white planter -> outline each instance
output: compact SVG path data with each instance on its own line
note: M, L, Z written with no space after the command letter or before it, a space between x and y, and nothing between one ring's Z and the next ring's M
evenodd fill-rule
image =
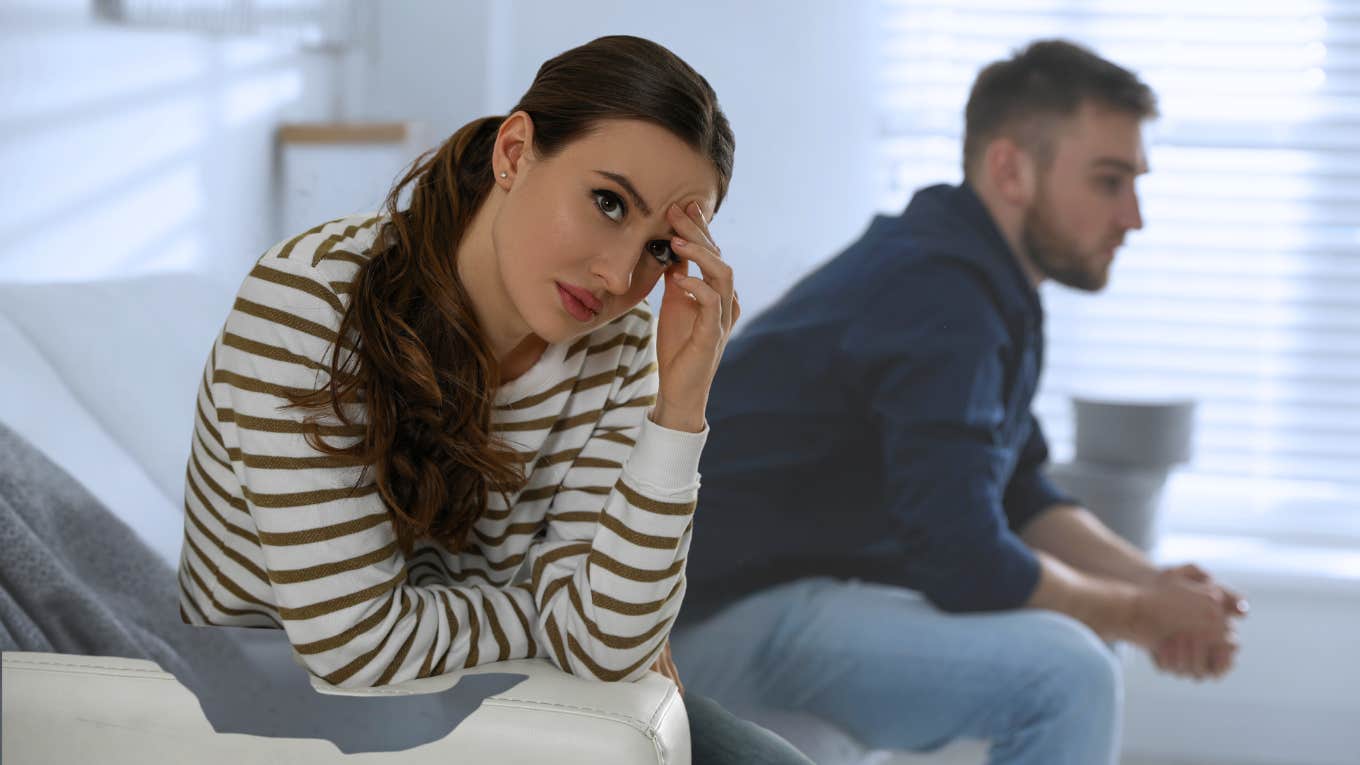
M1109 528L1144 551L1151 550L1156 541L1160 500L1168 471L1160 469L1152 470L1077 461L1049 466L1048 476L1060 489L1078 499Z
M1074 396L1073 403L1076 426L1075 446L1076 460L1084 462L1164 470L1189 460L1191 455L1195 405L1192 400L1101 400Z

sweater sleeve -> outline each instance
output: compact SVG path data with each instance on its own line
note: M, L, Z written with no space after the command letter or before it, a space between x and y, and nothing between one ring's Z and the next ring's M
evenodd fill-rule
M274 258L259 263L244 284L211 359L211 399L224 442L233 444L231 464L245 499L226 499L212 475L226 468L213 460L193 458L190 465L191 515L214 514L226 533L195 535L203 546L182 565L214 570L189 572L246 600L256 599L248 593L267 586L278 614L296 653L311 672L341 687L382 685L497 660L525 657L531 650L530 628L538 616L533 598L525 590L470 581L452 586L414 586L407 583L406 559L399 548L385 505L361 465L316 451L303 437L304 412L288 406L287 393L314 390L327 379L329 350L337 340L341 304L316 271L303 262ZM364 425L343 425L332 420L321 424L322 436L333 445L351 445L364 434ZM262 552L263 569L234 547L255 542ZM248 514L254 525L233 522L236 513Z
M1043 469L1049 458L1049 448L1040 424L1032 413L1026 413L1030 429L1027 440L1019 456L1015 470L1005 491L1003 502L1010 528L1021 533L1027 524L1048 509L1061 504L1080 504L1076 500L1064 494L1043 474Z
M698 489L698 460L708 432L688 433L665 429L647 418L659 387L655 351L649 328L630 362L622 366L589 440L576 456L551 504L546 536L532 554L529 584L539 611L540 641L551 647L547 653L564 671L605 680L634 680L646 673L665 641L685 590L684 569Z
M948 611L1004 610L1022 605L1038 582L1038 561L1032 552L1008 526L1002 502L1012 460L1002 443L1007 335L1000 317L987 309L991 301L981 284L964 269L948 266L914 271L912 294L921 298L905 306L889 288L858 309L858 318L843 340L848 379L857 380L880 444L885 503L901 555L902 584L918 589L937 606Z

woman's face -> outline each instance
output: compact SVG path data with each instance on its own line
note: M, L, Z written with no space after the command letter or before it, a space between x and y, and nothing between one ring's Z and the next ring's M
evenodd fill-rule
M506 196L493 223L492 236L500 275L509 301L532 333L552 344L580 336L622 315L639 303L667 270L657 256L670 257L669 242L674 233L665 216L669 206L697 202L706 218L711 218L717 199L718 180L713 163L662 127L636 120L606 120L547 159L535 157L529 148L513 166Z

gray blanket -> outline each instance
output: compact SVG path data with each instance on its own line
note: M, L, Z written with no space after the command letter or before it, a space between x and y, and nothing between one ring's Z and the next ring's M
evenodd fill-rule
M179 623L176 575L136 535L79 484L14 432L0 423L0 551L0 649L102 655L150 659L177 675L185 669L180 647L169 642Z
M97 499L21 437L0 423L0 620L0 649L151 659L194 692L216 731L267 736L328 739L345 753L402 750L443 738L486 697L515 686L523 675L482 675L465 678L454 688L439 694L362 699L316 694L304 670L295 661L283 631L187 626L179 618L176 574Z

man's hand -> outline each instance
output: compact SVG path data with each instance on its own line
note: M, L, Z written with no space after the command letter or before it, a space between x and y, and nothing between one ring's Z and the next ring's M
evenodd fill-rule
M1149 651L1161 670L1194 677L1217 677L1229 671L1238 648L1232 622L1247 613L1247 603L1236 593L1213 581L1204 571L1192 565L1158 569L1148 566L1134 581L1106 578L1080 571L1046 551L1035 550L1040 566L1040 581L1025 605L1061 612L1084 623L1103 639L1129 641Z
M1230 631L1224 639L1216 642L1199 640L1186 633L1177 634L1163 641L1150 651L1150 655L1159 669L1170 674L1197 679L1215 679L1224 675L1232 668L1239 645L1235 631Z
M1232 667L1239 645L1232 623L1228 619L1244 617L1250 607L1239 594L1216 582L1205 571L1192 564L1161 569L1152 586L1177 589L1178 583L1184 583L1213 597L1222 613L1225 627L1221 634L1191 630L1178 631L1149 646L1149 652L1158 668L1171 674L1198 679L1217 678L1226 674Z
M1127 639L1150 650L1173 634L1186 633L1205 639L1213 639L1225 636L1228 628L1227 615L1223 607L1221 591L1210 583L1197 581L1173 569L1160 573L1148 584L1137 588L1126 627Z
M684 693L684 687L679 676L678 669L674 663L669 642L667 640L661 653L651 669L668 678L675 683L682 697Z

